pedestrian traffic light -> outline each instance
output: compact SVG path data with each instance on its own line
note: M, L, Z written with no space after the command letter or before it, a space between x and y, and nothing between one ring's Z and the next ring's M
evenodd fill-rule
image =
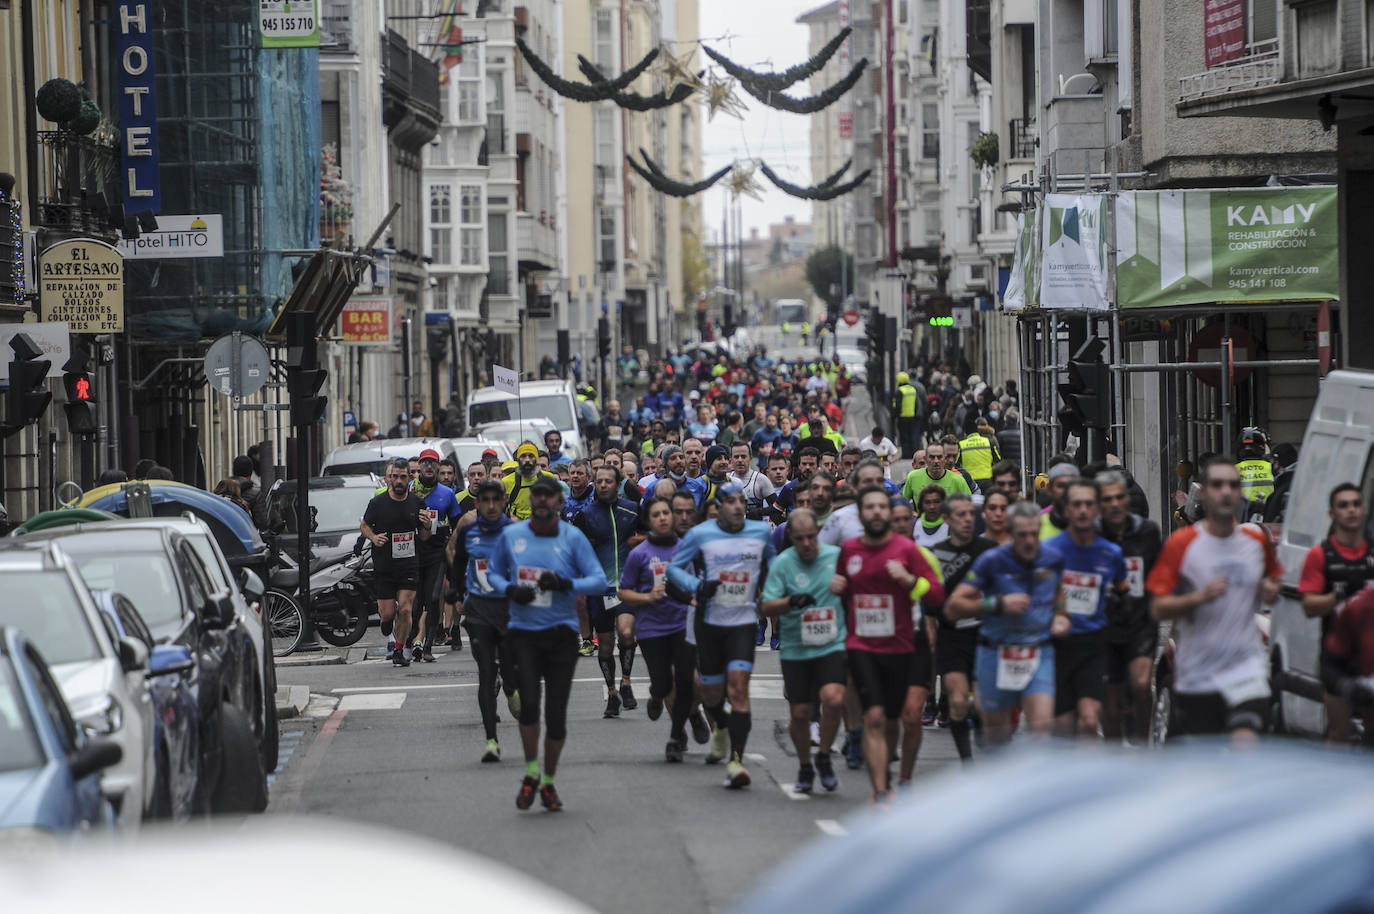
M603 359L609 358L611 351L611 336L609 323L606 317L602 317L598 319L598 350L599 356Z
M51 366L51 360L41 358L43 352L28 334L16 333L9 343L14 354L9 364L9 388L7 394L7 411L5 423L1 427L5 436L14 435L28 425L38 420L51 402L52 394L47 389L47 376Z
M328 372L318 366L317 344L313 312L291 312L287 320L288 370L288 391L290 402L290 422L297 427L313 425L322 419L327 408L327 398L319 395L328 378Z
M74 344L70 358L63 366L66 401L64 408L67 416L69 431L74 435L94 435L98 429L98 414L90 365L90 355L81 344Z
M1098 429L1106 429L1111 425L1112 405L1109 368L1101 358L1106 343L1096 337L1091 337L1082 344L1067 363L1068 382L1057 387L1065 406L1060 415L1065 426Z

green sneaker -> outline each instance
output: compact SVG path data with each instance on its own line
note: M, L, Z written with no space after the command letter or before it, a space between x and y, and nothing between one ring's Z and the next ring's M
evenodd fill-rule
M712 732L708 751L705 760L706 764L717 764L725 760L729 753L729 737L728 730L724 728L718 728Z
M518 724L521 708L521 700L519 692L517 691L507 696L507 702L509 711Z
M582 640L581 646L579 650L579 655L583 657L591 657L596 650L596 646L590 637Z
M485 750L481 760L484 763L492 763L500 761L500 748L497 739L487 739L485 746Z
M726 777L723 786L730 789L740 789L750 784L750 777L738 755L734 755L729 761L726 768Z

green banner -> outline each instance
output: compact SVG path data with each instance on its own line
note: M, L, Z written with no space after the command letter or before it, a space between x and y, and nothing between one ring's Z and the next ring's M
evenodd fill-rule
M1115 216L1117 301L1120 308L1140 308L1232 302L1339 299L1337 195L1334 186L1233 190L1163 191L1128 192L1117 195Z

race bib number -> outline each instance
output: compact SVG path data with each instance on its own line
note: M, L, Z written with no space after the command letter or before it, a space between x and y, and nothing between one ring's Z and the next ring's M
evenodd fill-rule
M752 574L747 571L721 571L720 576L721 586L718 590L716 596L716 602L722 605L735 606L748 605L752 592L751 586Z
M1134 598L1144 597L1144 562L1142 557L1125 557L1129 595Z
M1065 595L1067 610L1070 615L1089 616L1096 614L1099 605L1101 577L1099 574L1066 570L1062 577L1062 584Z
M996 678L996 686L999 690L1016 692L1023 691L1030 683L1040 664L1040 647L1004 645L999 650L998 666Z
M474 576L480 588L484 591L489 592L493 589L489 581L488 575L489 563L488 559L475 559L473 567Z
M619 439L622 435L623 428L618 425L612 425L607 427L607 434L609 438Z
M539 589L538 583L540 578L547 569L529 566L518 566L517 571L517 580L519 584L528 586L535 589L536 597L527 605L539 607L548 607L552 605L552 592Z
M609 594L603 597L603 606L608 610L618 607L621 603L621 601L617 594Z
M415 557L415 533L413 532L395 533L391 535L392 559L406 559Z
M651 569L653 576L653 584L652 589L655 590L665 587L668 562L660 560L655 560L651 562Z
M801 641L805 646L824 646L834 642L837 632L836 610L831 607L814 607L803 610L801 617Z
M895 610L893 597L887 593L880 595L858 595L854 596L855 634L860 637L869 638L891 637L895 635Z

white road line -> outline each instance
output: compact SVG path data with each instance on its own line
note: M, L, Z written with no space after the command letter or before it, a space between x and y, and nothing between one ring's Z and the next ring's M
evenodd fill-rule
M397 710L402 707L407 697L404 691L394 691L393 692L355 695L348 695L341 699L337 710L344 711L381 710Z
M480 684L476 682L411 685L398 684L389 686L363 687L345 687L332 689L330 693L342 695L375 692L420 691L466 688L475 688ZM598 683L604 686L604 679L600 677L574 678L573 683ZM648 687L649 679L631 679L633 685ZM780 679L780 674L765 674L753 678ZM751 697L768 698L772 695L755 695L751 693ZM777 689L779 698L782 692Z
M785 796L792 800L806 801L810 799L810 795L796 791L793 785L778 782L778 786Z
M832 819L819 819L814 821L821 832L827 835L832 836L839 837L848 835L848 830L837 821Z
M757 753L750 753L746 752L744 756L745 759L751 762L759 764L763 764L767 761L764 755Z

